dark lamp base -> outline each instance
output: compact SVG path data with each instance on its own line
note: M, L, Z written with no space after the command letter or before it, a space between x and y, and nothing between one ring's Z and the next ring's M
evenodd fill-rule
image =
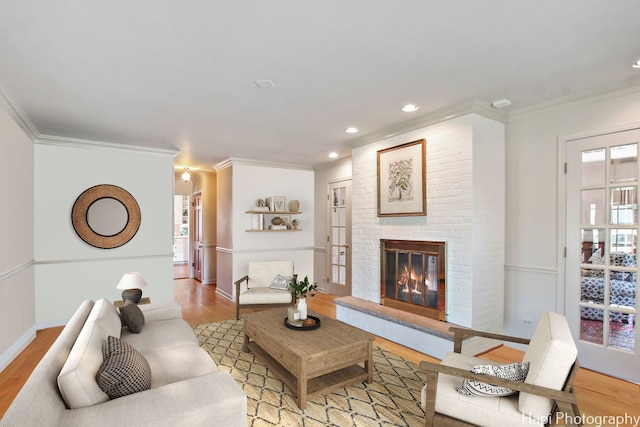
M122 292L122 298L125 303L128 300L132 301L132 302L137 304L140 300L142 296L142 291L143 290L135 288L137 289L127 289Z

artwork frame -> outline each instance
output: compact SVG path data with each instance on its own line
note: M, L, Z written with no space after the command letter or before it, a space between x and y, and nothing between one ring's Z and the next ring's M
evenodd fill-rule
M377 151L377 217L394 216L426 216L426 139L421 139Z
M271 199L271 205L272 209L271 210L275 212L286 212L286 198L283 196L272 196Z

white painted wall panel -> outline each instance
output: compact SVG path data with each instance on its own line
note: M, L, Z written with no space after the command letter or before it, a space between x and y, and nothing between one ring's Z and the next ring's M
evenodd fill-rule
M154 301L173 300L172 265L173 225L173 154L133 149L119 149L87 144L80 145L35 143L35 170L34 193L35 201L34 230L36 274L36 318L39 323L56 322L69 318L81 300L100 298L119 299L119 294L115 287L121 276L128 271L140 271L150 284L142 291ZM77 197L88 188L100 184L110 184L120 186L132 194L140 206L141 226L131 241L120 247L112 249L101 249L90 246L77 236L71 222L71 209Z
M35 318L33 255L34 251L33 234L33 145L30 139L16 123L6 109L0 93L0 324L4 325L0 338L0 371L14 358L33 337L35 332L34 326Z

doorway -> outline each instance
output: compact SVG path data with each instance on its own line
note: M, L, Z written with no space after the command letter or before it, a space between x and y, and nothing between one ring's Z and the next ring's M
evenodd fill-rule
M189 261L190 247L190 217L189 213L190 209L190 198L186 195L174 195L173 209L174 207L173 246L174 279L186 278L190 277Z
M638 156L640 128L566 140L564 144L566 152L565 289L565 312L577 344L581 366L633 382L640 382L640 358L638 354L637 307L637 291L638 183L640 175Z
M327 239L328 245L327 268L327 287L330 294L341 296L351 296L351 290L351 179L330 182L328 186L328 234Z

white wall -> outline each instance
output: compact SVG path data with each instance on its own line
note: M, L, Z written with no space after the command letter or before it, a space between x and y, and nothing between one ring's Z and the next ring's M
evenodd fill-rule
M510 114L507 125L506 164L506 230L505 287L505 332L513 335L530 336L533 328L523 324L523 318L537 320L544 311L549 310L564 313L563 259L558 254L559 245L564 244L564 238L561 234L562 225L558 221L558 182L563 180L559 175L558 141L561 137L574 134L594 132L640 122L640 85L600 94L566 99L521 110Z
M33 145L30 139L11 117L0 92L0 325L4 325L0 334L0 370L4 369L9 362L22 350L35 335L34 269L33 264Z
M69 143L62 141L41 141L34 145L35 169L34 193L35 291L36 322L45 326L64 323L73 313L82 300L104 298L119 300L121 291L114 289L122 275L128 271L140 271L150 285L142 291L154 301L173 300L172 212L174 178L173 165L173 152L93 143ZM133 239L123 246L112 249L101 249L90 246L79 238L71 224L71 209L77 197L88 188L100 184L110 184L119 186L130 192L140 205L141 225Z
M302 276L307 275L314 281L313 250L314 228L314 175L313 170L234 159L232 167L232 219L231 229L233 248L228 248L232 253L232 266L231 274L220 271L218 277L232 277L235 281L246 274L249 260L293 260L295 272ZM300 232L247 232L251 227L251 215L244 213L254 207L257 199L271 196L285 196L287 205L292 198L300 201L300 214L291 217L300 220Z

